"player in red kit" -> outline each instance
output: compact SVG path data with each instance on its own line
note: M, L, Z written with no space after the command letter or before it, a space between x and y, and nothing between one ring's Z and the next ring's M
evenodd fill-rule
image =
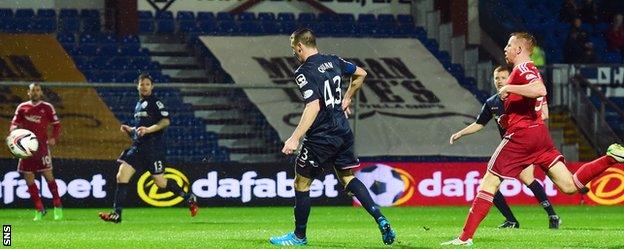
M508 84L499 90L499 95L504 102L505 114L500 119L501 126L507 130L503 139L488 163L488 169L483 179L464 225L462 234L456 239L442 243L442 245L451 245L468 246L473 244L472 238L480 222L484 219L492 205L493 197L500 185L502 180L507 179L517 178L522 170L532 164L544 170L561 191L567 194L573 194L584 188L587 183L615 164L624 162L624 147L618 144L612 144L607 150L606 155L583 165L573 175L566 167L563 156L554 146L548 131L541 118L542 104L546 91L541 75L529 57L535 43L534 37L527 33L520 32L511 34L505 50L506 61L515 66L508 80Z
M35 206L36 210L34 220L37 221L42 219L46 212L41 200L38 187L35 183L35 173L39 172L43 175L47 182L48 187L53 196L54 214L54 219L59 220L63 218L62 207L62 203L58 192L58 188L52 172L52 164L50 152L48 146L54 146L60 134L61 128L59 119L53 106L49 103L42 100L43 94L41 87L38 83L33 83L29 85L28 95L31 101L24 102L18 105L11 123L10 131L19 128L29 130L36 135L39 145L39 149L32 157L24 159L20 159L18 165L18 172L22 173L28 187L28 191ZM52 136L48 138L48 129L51 124L53 128Z

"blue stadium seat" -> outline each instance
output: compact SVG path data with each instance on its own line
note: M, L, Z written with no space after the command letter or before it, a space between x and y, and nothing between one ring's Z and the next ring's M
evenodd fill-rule
M214 13L212 12L198 12L197 15L197 21L214 21L216 19Z
M101 22L99 18L87 18L82 20L83 30L83 32L99 32L101 28Z
M195 19L194 13L190 11L178 11L176 17L177 20L179 21L186 20L186 21L190 20L194 21Z
M33 24L32 19L28 18L14 18L13 20L13 24L12 28L13 28L12 32L18 33L27 32L33 29Z
M380 22L385 23L395 22L395 20L394 15L390 14L380 14L377 16L377 20Z
M217 15L217 20L220 21L234 21L234 19L232 15L230 13L226 12L218 12Z
M260 12L258 15L258 20L261 21L274 21L275 19L275 15L271 12Z
M240 21L253 21L255 20L255 16L254 13L250 12L244 12L237 15L237 19Z
M80 17L84 19L98 19L100 18L100 14L99 10L95 9L82 9L80 13Z
M112 44L106 44L108 45L103 45L98 48L96 55L99 56L106 56L110 57L115 56L118 54L119 49L116 45Z
M320 13L318 16L318 20L322 22L335 22L339 20L337 14L327 13L323 12L325 13Z
M277 18L278 21L295 21L295 15L292 13L278 13Z
M95 34L88 33L84 33L79 36L79 41L81 44L81 45L85 43L97 43L97 38Z
M157 20L173 20L173 13L170 11L160 11L156 13L155 18Z
M79 19L78 18L74 18L64 17L66 18L59 19L59 30L62 31L67 32L71 32L75 33L78 32L80 25Z
M174 32L175 30L175 25L173 20L158 20L157 22L157 26L156 33L163 34L170 34Z
M61 33L57 34L57 39L59 42L60 43L72 43L72 44L76 42L75 35L72 33Z
M376 20L375 15L371 14L359 14L358 17L357 21L359 22L363 22L367 23L376 22Z
M13 18L13 13L12 9L6 8L0 8L0 19L5 18Z
M56 32L57 28L57 26L56 19L50 18L47 18L43 19L38 19L34 21L33 27L32 31L38 33L49 33Z
M38 9L37 12L37 18L52 18L56 19L56 13L54 9Z
M231 21L220 21L217 26L217 30L218 34L225 35L235 35L239 33L240 32L240 28L237 26L235 22Z
M79 55L88 56L95 56L97 52L97 48L98 49L96 44L86 43L88 44L80 44L80 46L78 48L78 53Z
M140 20L147 19L153 19L153 13L150 11L138 11L138 17Z
M153 21L149 20L139 20L139 32L142 34L150 34L154 32L154 25Z
M338 14L338 18L340 22L355 22L355 19L353 15L348 13L340 13L342 14Z
M260 23L260 27L262 31L266 34L278 34L279 32L279 26L275 24L277 23L273 21L265 21Z
M182 32L186 33L193 32L198 32L199 30L198 26L197 28L197 23L193 20L194 21L187 20L183 20L178 22L179 24L179 31Z
M300 13L298 19L299 22L312 22L316 20L316 17L314 13Z
M78 10L74 9L61 9L59 13L59 17L60 19L73 18L77 18L79 17L79 13Z
M290 34L296 30L297 28L297 23L293 21L283 21L279 24L278 28L278 32L282 34Z
M403 23L414 23L413 17L411 15L407 15L401 14L397 16L397 18L398 22Z
M201 21L198 26L199 30L203 33L206 34L212 34L216 32L217 30L217 26L215 22L213 21Z
M35 13L33 9L17 9L15 12L14 18L33 18L35 15Z

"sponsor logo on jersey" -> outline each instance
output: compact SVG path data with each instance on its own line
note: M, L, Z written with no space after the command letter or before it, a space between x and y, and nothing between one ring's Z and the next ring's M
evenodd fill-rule
M297 84L299 87L300 88L301 88L307 84L308 84L308 82L305 76L306 75L300 74L297 76L296 76L295 80Z
M322 73L325 73L327 69L332 69L334 68L332 63L330 62L324 62L326 63L322 63L318 68L318 71Z
M41 123L41 118L43 117L36 115L26 115L25 118L27 120L34 123Z

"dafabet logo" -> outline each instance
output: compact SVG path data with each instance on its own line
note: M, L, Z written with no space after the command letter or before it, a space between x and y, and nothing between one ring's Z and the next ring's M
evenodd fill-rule
M169 191L164 192L158 188L151 177L150 172L145 172L139 179L137 183L137 192L140 198L145 202L153 206L162 207L166 207L173 206L183 201L183 198ZM174 181L184 189L184 191L189 191L190 182L186 175L185 175L179 170L170 167L165 169L164 175L166 179L170 179Z
M610 168L606 170L604 175L592 181L589 186L590 190L587 195L595 202L602 205L615 205L624 202L624 170L619 169L615 168Z

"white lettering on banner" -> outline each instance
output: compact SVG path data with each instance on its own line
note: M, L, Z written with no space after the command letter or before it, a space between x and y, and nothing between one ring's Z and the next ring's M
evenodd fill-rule
M437 171L433 173L431 178L426 178L418 183L418 190L421 195L428 197L437 197L441 196L450 197L464 197L466 201L472 201L476 195L476 190L481 181L479 171L471 171L467 173L464 179L458 178L444 178L441 171ZM503 195L509 197L520 195L522 191L525 195L534 196L531 190L519 181L517 180L504 180L500 186L500 190ZM544 186L545 191L548 196L556 196L558 192L555 188L554 183L547 177L543 182L539 180L537 181Z
M217 171L212 171L208 173L206 178L196 180L192 185L192 189L193 193L202 198L209 198L217 196L224 198L241 198L242 203L247 203L253 198L273 198L278 196L282 198L290 198L294 197L294 189L293 187L294 179L287 178L287 173L283 171L276 173L277 179L265 178L255 179L258 174L254 171L250 171L243 173L240 180L233 178L229 178L219 179ZM314 198L323 196L333 198L338 196L338 191L335 189L338 182L333 174L325 175L324 181L314 180L310 188L310 196Z
M91 196L98 199L105 198L107 193L103 188L106 184L106 181L100 173L96 175L93 175L90 181L83 179L76 179L72 180L67 183L60 179L56 179L59 194L62 198L66 194L74 198L83 199ZM5 174L2 181L0 184L1 189L0 194L4 204L9 204L14 202L16 197L22 199L29 199L30 195L25 180L18 180L20 177L18 171L12 171ZM46 198L53 198L47 186L47 183L43 177L39 180L35 180L35 182L42 191L42 196Z

